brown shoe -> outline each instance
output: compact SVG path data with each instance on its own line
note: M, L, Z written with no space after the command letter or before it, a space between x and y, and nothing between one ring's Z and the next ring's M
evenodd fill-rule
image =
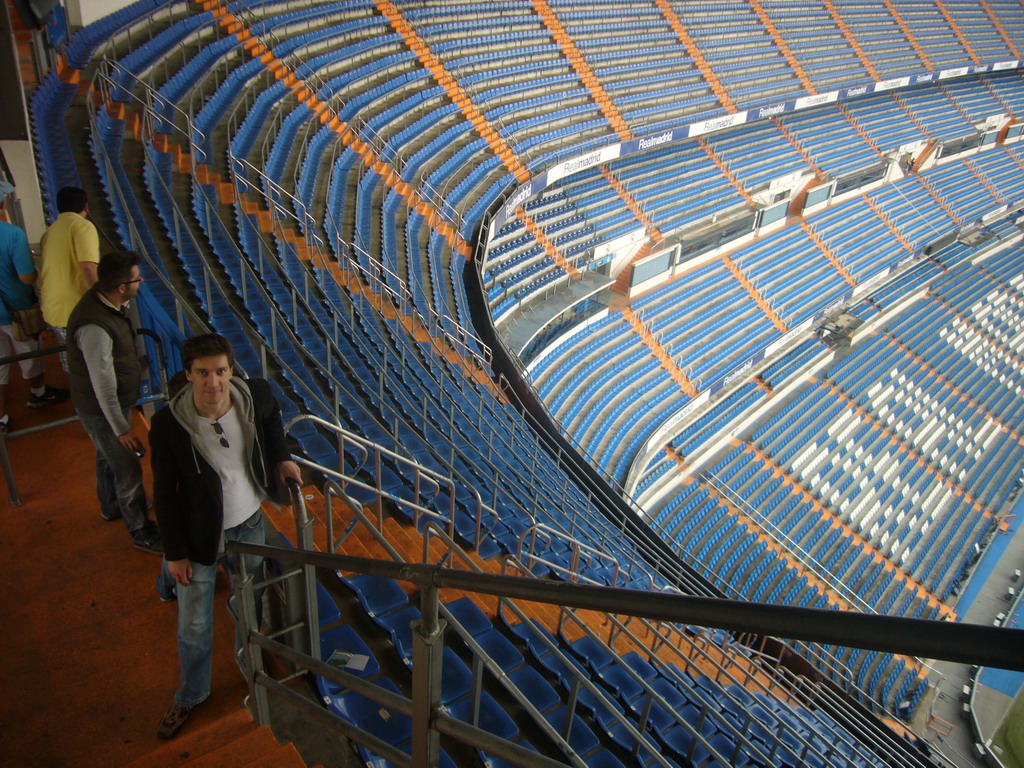
M186 721L190 715L193 707L183 707L174 702L164 715L157 729L157 737L163 739L168 739L175 735Z

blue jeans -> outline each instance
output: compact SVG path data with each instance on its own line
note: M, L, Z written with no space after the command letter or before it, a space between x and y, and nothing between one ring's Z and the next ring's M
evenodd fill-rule
M128 531L133 533L143 528L147 522L147 502L143 485L142 468L138 457L121 444L104 415L91 415L75 411L95 447L95 470L97 494L103 515L112 518L119 512ZM130 413L125 409L123 413L127 419Z
M178 705L188 707L196 706L210 696L213 632L213 603L218 563L225 559L230 570L234 567L233 556L223 552L212 566L192 562L192 577L189 586L176 585L178 608L178 648L180 664L180 687L173 698ZM263 512L258 511L240 525L224 530L225 542L237 541L258 544L265 543ZM246 569L258 579L262 577L262 557L244 554ZM169 592L164 567L156 587L163 594ZM240 638L236 632L236 647Z

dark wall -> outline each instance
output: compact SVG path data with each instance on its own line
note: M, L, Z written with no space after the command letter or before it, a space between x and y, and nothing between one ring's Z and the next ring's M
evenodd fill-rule
M22 99L18 59L15 45L9 8L5 2L0 12L0 105L4 105L0 112L0 140L27 140L29 136L26 117L21 107Z

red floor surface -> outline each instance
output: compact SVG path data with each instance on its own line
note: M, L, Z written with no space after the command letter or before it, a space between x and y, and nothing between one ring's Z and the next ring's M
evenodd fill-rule
M22 505L11 507L5 486L0 493L0 734L0 766L121 766L165 744L155 737L155 729L177 686L176 605L159 601L153 587L161 559L134 549L122 522L104 522L99 515L93 484L93 448L79 423L72 423L55 429L9 438L7 445ZM247 690L233 659L233 626L224 606L230 589L223 573L216 607L213 691L210 699L196 710L182 734L237 711ZM73 414L68 403L31 412L25 406L25 390L18 371L13 370L8 400L14 430ZM148 459L143 459L147 482L149 488Z

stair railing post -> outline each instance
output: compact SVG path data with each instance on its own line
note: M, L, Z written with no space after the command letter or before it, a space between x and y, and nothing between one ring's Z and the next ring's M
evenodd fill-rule
M249 688L249 697L252 703L250 712L258 726L269 725L270 721L269 705L266 688L256 683L257 679L265 674L262 647L250 641L250 632L259 632L253 583L255 576L246 569L245 557L238 555L236 570L232 575L233 590L236 603L236 618L240 643L236 658Z
M317 583L315 567L305 563L302 568L304 607L304 617L309 647L308 653L317 661L321 660L319 625L318 597L316 587ZM297 538L300 550L311 551L315 549L312 529L314 520L307 513L301 487L295 480L289 480L288 484L295 517Z
M446 622L438 618L438 589L432 586L421 589L421 618L412 625L413 662L412 671L412 738L410 755L412 768L437 768L439 760L439 733L433 726L433 715L440 707L443 642L443 633Z

